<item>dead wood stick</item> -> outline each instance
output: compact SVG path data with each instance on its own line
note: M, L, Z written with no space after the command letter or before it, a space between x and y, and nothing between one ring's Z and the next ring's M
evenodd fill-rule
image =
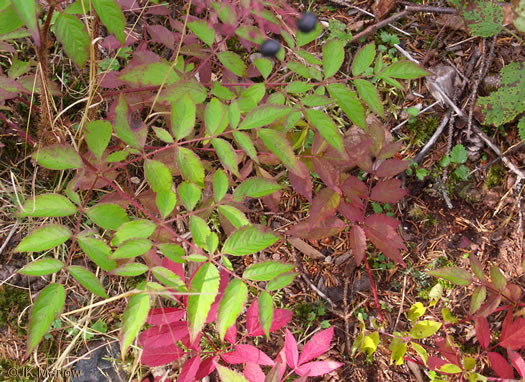
M457 9L451 8L438 7L426 6L406 6L405 10L393 15L388 18L371 25L361 32L355 35L350 41L350 43L354 42L358 40L395 21L408 15L409 13L420 12L438 13L455 14Z

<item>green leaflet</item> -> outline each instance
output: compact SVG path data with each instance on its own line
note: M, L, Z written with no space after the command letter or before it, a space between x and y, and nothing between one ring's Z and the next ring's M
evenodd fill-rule
M190 342L192 343L203 328L208 314L212 304L218 294L220 277L217 268L212 263L204 263L196 273L190 285L190 293L194 293L188 296L187 308L188 320L188 328L190 336Z
M56 144L49 146L43 147L34 153L33 152L33 157L37 162L37 163L46 168L53 170L59 170L74 169L82 167L82 160L76 151L69 145Z
M217 54L219 61L230 71L234 74L240 77L245 77L247 69L246 65L239 55L233 52L229 51L225 51Z
M192 151L184 147L178 147L176 153L176 159L178 167L179 168L184 179L194 183L203 188L204 186L204 168L198 156Z
M62 311L65 301L65 290L63 285L53 283L44 288L39 294L33 306L29 319L29 330L27 351L26 354L29 355L36 347L49 328L56 316Z
M21 218L30 216L33 217L60 217L72 215L77 212L77 207L68 199L62 195L49 193L36 196L24 202L24 203L16 214L16 216Z
M96 158L100 160L109 143L112 133L112 128L111 124L107 121L97 120L99 121L91 121L87 123L84 129L84 135L89 148Z
M144 163L144 170L145 176L151 188L154 192L159 192L171 190L172 184L173 182L171 173L168 167L163 163L159 161L148 159L146 159Z
M129 218L123 208L116 204L108 203L103 203L94 206L86 210L86 214L93 222L99 226L104 229L116 230L124 223L128 222Z
M224 254L228 254L240 256L251 254L262 250L274 244L279 238L272 232L259 225L246 225L231 234L225 242L222 251Z
M58 39L62 44L66 53L78 67L83 67L89 56L89 50L91 41L83 23L75 16L63 13L60 13L55 20L55 33Z
M331 39L324 45L323 50L323 57L324 77L329 78L336 74L339 69L343 63L345 54L344 49L344 45L342 41L338 39Z
M93 5L99 17L102 22L106 27L110 33L114 35L122 43L120 44L124 44L125 40L124 27L125 29L126 21L124 15L120 7L115 0L92 0Z
M28 264L18 271L16 272L21 274L33 276L40 276L55 273L64 267L64 263L56 259L52 258L43 258L32 262Z
M246 197L257 198L265 196L270 194L282 188L280 185L273 181L260 177L253 177L247 179L236 188L233 194L234 201L242 201Z
M258 299L259 321L264 332L269 339L269 333L274 314L273 303L271 295L268 292L264 291L260 293Z
M121 345L121 356L124 358L127 349L133 341L139 331L145 323L150 307L150 302L148 294L144 293L139 293L130 297L130 298L122 320L121 335L120 343Z
M265 262L253 264L247 267L243 274L243 278L255 281L267 281L271 280L279 275L290 271L294 268L294 264L287 264L281 263L277 261L265 261Z
M240 314L247 299L248 295L248 291L246 285L239 279L233 279L228 285L220 302L217 315L217 325L221 341L224 340L224 336L228 328L232 326L237 318Z
M337 127L335 125L331 118L320 110L312 109L307 109L306 112L307 117L311 125L316 128L324 139L340 153L344 153L342 138Z
M95 294L103 298L109 298L104 289L104 288L98 278L92 273L86 269L80 266L72 265L68 267L69 273L83 286L90 291Z
M63 243L71 237L72 235L71 231L65 226L57 224L49 224L36 229L23 239L15 249L15 252L37 252L47 250L55 247Z
M293 172L296 173L300 172L294 152L291 146L285 136L280 132L276 130L269 128L264 129L259 129L258 134L261 139L266 147L277 157L281 160L285 166Z
M215 39L215 30L208 25L205 21L197 20L199 21L194 21L187 24L188 28L202 41L206 44L211 47Z

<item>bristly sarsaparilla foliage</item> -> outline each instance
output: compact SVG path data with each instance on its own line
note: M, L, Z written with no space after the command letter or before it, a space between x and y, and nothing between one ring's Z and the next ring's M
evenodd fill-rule
M122 357L138 335L144 365L163 365L187 355L177 381L194 381L216 370L223 380L283 381L293 372L303 379L328 373L340 366L338 362L313 360L329 349L334 329L319 332L305 345L300 355L294 338L287 330L284 349L273 359L245 342L247 337L266 335L286 327L292 312L275 308L271 293L289 285L297 274L293 265L274 260L255 263L241 269L231 259L260 252L286 238L264 226L251 223L244 200L261 197L267 209L277 209L285 174L294 190L311 203L309 219L290 228L285 235L314 238L328 237L345 230L358 264L366 257L367 239L393 261L404 265L401 251L406 248L397 232L399 221L383 214L368 214L368 201L395 203L406 194L395 176L404 171L410 163L394 157L402 146L393 140L376 116L384 117L383 104L375 84L379 82L402 89L401 79L416 79L429 73L409 61L384 62L372 43L361 47L352 59L351 73L340 73L347 49L342 40L320 37L323 27L317 22L307 34L295 29L299 14L284 2L249 1L191 1L181 8L152 1L152 6L135 7L123 0L78 0L71 4L51 1L46 5L23 0L0 3L0 32L4 45L21 38L31 38L35 47L59 44L64 50L63 67L71 59L70 72L87 86L82 100L70 100L60 112L46 106L52 123L59 123L66 114L77 123L50 145L35 145L32 157L42 167L72 174L63 192L39 194L24 201L16 216L20 218L53 218L23 238L16 251L43 253L20 272L35 276L58 273L74 278L59 277L40 292L31 311L27 354L35 350L55 318L63 311L67 284L75 281L103 300L109 297L105 286L110 278L142 276L136 288L110 299L129 298L120 331ZM37 69L32 63L13 60L12 71L0 77L2 103L17 97L27 98ZM59 94L52 72L40 80L41 103ZM259 44L270 38L282 43L274 58L258 55ZM311 173L316 173L325 185L315 193ZM71 264L73 254L85 253L84 266ZM82 106L79 117L67 112L74 102ZM178 229L186 223L189 235ZM211 215L221 224L210 224ZM235 370L223 365L242 365Z

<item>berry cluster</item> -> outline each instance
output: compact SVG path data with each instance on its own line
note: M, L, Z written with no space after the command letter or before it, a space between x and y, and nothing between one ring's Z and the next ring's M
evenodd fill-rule
M297 20L297 27L300 31L304 33L308 33L314 30L316 26L317 20L316 15L310 12L304 12L301 16L301 18ZM268 57L273 57L277 54L280 49L280 44L278 41L271 39L267 39L260 45L259 51L263 56Z

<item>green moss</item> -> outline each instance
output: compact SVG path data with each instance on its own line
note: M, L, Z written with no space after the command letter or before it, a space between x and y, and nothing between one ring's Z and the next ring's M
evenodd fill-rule
M5 328L9 325L12 329L16 329L17 333L22 336L26 334L25 330L20 327L17 322L19 316L22 312L30 303L28 298L28 294L25 290L4 285L0 287L0 328ZM25 315L23 320L27 320L27 315Z
M437 128L439 124L439 119L435 116L432 115L424 118L418 118L417 123L411 123L407 124L407 128L409 132L410 138L410 144L418 147L422 147L428 140L432 135Z
M490 167L486 178L485 185L488 189L490 189L495 187L501 185L505 174L505 170L503 166L499 164L496 164Z

